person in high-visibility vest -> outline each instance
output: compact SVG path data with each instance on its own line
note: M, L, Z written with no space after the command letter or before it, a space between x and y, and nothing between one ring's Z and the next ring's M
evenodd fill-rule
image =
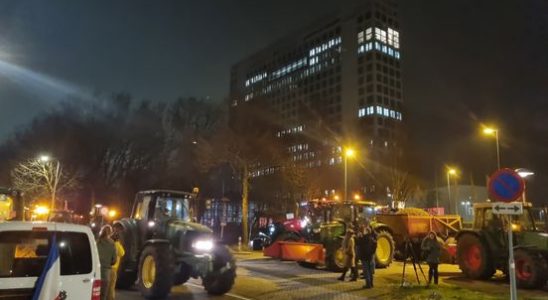
M119 233L115 230L111 236L111 238L114 242L116 250L116 261L111 270L111 274L107 299L110 300L114 300L115 298L115 290L117 278L117 275L120 264L121 258L125 255L125 251L123 246L120 241Z

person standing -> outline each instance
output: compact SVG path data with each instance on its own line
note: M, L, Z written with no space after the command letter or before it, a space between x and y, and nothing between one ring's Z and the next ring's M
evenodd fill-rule
M124 248L121 243L120 240L119 232L115 231L112 235L111 237L114 242L115 247L116 251L116 261L111 270L111 275L109 287L109 290L107 299L110 300L114 300L115 298L115 291L118 271L121 259L125 254L125 252Z
M434 278L434 284L438 285L438 266L440 262L440 258L442 246L435 232L431 231L423 240L421 244L421 248L423 252L423 257L426 257L426 261L429 266L429 274L428 287Z
M362 231L362 237L358 239L357 243L358 245L358 255L361 261L364 275L365 283L364 288L373 288L373 278L375 267L375 256L377 245L377 238L375 233L373 229L369 226L365 226L361 229Z
M98 239L96 242L101 268L101 281L100 300L106 300L109 290L111 270L116 261L116 249L114 243L110 237L112 233L112 228L110 225L106 225L101 228Z
M350 281L356 281L358 276L356 266L355 259L356 255L355 250L355 246L354 231L349 228L346 232L345 236L342 243L342 248L344 252L345 256L344 263L344 268L342 273L338 280L344 281L346 274L349 269L351 270L351 277Z

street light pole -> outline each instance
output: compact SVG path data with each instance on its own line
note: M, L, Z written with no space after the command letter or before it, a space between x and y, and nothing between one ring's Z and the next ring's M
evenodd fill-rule
M345 152L344 167L344 188L343 199L346 204L347 201L348 187L347 176L348 178L347 171L347 166L348 154L347 156Z
M353 149L351 148L346 148L343 153L344 155L344 183L343 200L345 203L348 202L348 159L349 157L353 157L355 153Z
M450 172L449 170L446 174L447 178L447 183L448 199L448 205L451 210L451 195L450 178Z
M54 183L51 200L51 209L52 211L55 210L56 198L57 187L59 182L60 167L60 163L57 159L56 168L54 182Z
M483 130L483 133L487 135L494 135L496 140L496 145L497 163L497 169L501 169L500 151L499 136L499 130L495 128L487 127L486 126Z
M497 166L500 171L501 167L500 154L499 137L499 131L498 129L494 131L495 133L496 144L497 156Z

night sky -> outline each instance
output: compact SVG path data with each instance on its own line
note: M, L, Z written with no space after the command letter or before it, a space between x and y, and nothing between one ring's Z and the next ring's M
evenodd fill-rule
M95 93L129 92L138 99L168 101L180 96L210 97L221 102L228 93L229 68L232 64L283 36L351 1L289 0L267 1L79 1L40 1L2 0L0 4L0 140L42 111L50 109L70 94L76 94L84 98ZM455 164L463 171L460 181L469 182L472 172L476 183L483 184L486 176L495 166L495 141L479 135L480 123L493 124L500 128L503 166L529 168L537 173L528 186L538 203L547 203L548 187L548 52L548 2L544 0L502 1L498 0L428 1L400 1L404 100L408 109L404 115L409 126L410 158L414 172L422 177L432 180L435 173L441 174L445 163Z

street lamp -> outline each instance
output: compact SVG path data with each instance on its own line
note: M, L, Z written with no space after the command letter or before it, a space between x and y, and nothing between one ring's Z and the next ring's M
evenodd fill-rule
M56 198L57 187L59 182L60 170L60 164L59 160L56 160L55 174L54 174L52 191L51 192L51 201L50 208L51 210L55 210ZM47 163L51 163L52 158L50 156L46 155L40 155L38 159L41 162L45 164Z
M347 176L348 170L348 158L351 158L355 156L355 151L351 148L345 148L344 153L344 194L343 196L344 202L348 202L348 180Z
M532 176L535 174L535 173L530 170L524 168L520 168L515 170L518 175L526 182L527 177ZM526 202L526 185L525 183L522 195L522 202Z
M457 173L456 169L452 168L448 168L446 173L447 181L448 200L449 208L451 208L451 189L450 180L450 176L455 176ZM455 213L458 213L457 201L455 199Z
M497 163L497 169L501 169L500 155L499 136L499 130L491 127L486 127L483 129L483 133L486 135L494 136L496 140L496 145Z

